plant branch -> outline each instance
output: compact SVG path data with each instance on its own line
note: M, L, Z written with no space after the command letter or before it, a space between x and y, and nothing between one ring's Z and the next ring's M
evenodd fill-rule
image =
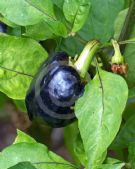
M130 36L133 30L135 18L135 0L132 0L131 5L129 8L128 13L125 20L121 33L119 39L119 41L123 41L128 39ZM126 45L123 45L121 48L121 52L123 53L125 49Z

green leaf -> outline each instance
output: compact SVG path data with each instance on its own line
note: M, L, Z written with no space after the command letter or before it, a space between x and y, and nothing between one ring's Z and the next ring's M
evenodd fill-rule
M114 35L114 39L118 40L123 26L125 21L126 15L127 17L128 9L124 9L126 10L122 10L118 15L115 21L114 28L114 33L115 31Z
M23 100L25 98L26 92L28 89L33 76L34 76L38 69L42 62L43 63L47 58L47 53L36 41L26 38L19 38L12 36L7 36L3 34L0 34L0 91L1 91L6 94L10 98Z
M22 35L22 27L21 26L17 26L13 28L9 27L7 29L7 34L9 35L18 36L16 37L21 37Z
M17 25L8 20L0 14L0 21L5 24L9 26L15 28L13 27L17 27Z
M55 19L56 19L55 16L53 6L53 4L51 0L39 0L41 1L33 0L23 0L26 2L31 6L35 7L36 9L40 11L45 15L50 18Z
M72 25L72 32L76 32L82 28L82 27L85 23L88 17L90 8L90 0L64 0L63 9L64 14L66 18Z
M84 148L82 140L80 134L76 137L76 139L74 145L74 151L76 155L80 161L83 166L86 166L87 162L88 163L86 154Z
M57 19L63 23L63 24L67 25L68 28L69 24L65 17L63 12L63 8L60 8L56 5L54 5L54 11Z
M10 21L18 25L24 26L33 25L44 21L50 28L52 32L58 36L64 36L64 38L67 34L67 30L64 24L56 19L54 13L53 9L53 5L51 1L49 0L44 1L44 0L37 1L35 0L20 0L16 2L15 0L5 1L6 0L1 0L0 3L0 14L1 12L3 16Z
M83 47L83 45L76 39L72 37L68 37L68 38L62 40L60 47L60 50L65 51L71 56L75 56L75 55L80 53L82 51Z
M129 91L129 96L128 100L127 105L124 111L123 118L126 120L130 118L134 113L135 103L135 88L131 88Z
M17 109L22 112L27 112L26 105L25 106L25 101L23 100L13 100L14 103Z
M7 96L0 92L0 109L4 107L8 98L7 97Z
M122 113L125 107L127 101L128 95L128 88L126 83L124 79L121 77L117 75L103 71L100 71L100 79L98 75L87 85L86 86L84 95L77 102L75 108L75 112L78 119L78 122L81 135L84 145L85 150L87 154L88 160L88 168L94 169L102 162L103 158L103 154L111 143L115 137L119 129L121 122L122 117Z
M10 169L36 169L31 163L27 162L20 162L22 163L18 163L18 164L14 166L9 168Z
M135 142L135 115L133 114L126 122L125 124L120 131L112 145L112 148L122 148L120 149L125 148L131 143L129 142Z
M67 35L67 30L65 26L62 22L58 21L48 21L47 23L49 26L52 32L53 33L58 36L66 37Z
M120 160L108 157L105 161L104 163L109 164L123 163L120 161Z
M20 0L16 2L15 0L5 1L6 0L1 0L0 3L0 13L2 13L2 15L10 21L18 25L29 25L34 24L42 20L43 16L43 13L42 13L31 5L25 0Z
M123 169L121 168L125 166L125 163L120 163L118 164L103 164L101 168L97 168L100 169Z
M5 1L6 0L1 0L0 3L0 13L4 16L9 20L12 22L17 24L18 25L24 25L22 26L28 25L32 25L37 23L43 19L43 18L47 19L48 17L50 18L54 18L53 10L52 5L50 0L48 0L44 1L44 0L39 1L31 0L20 0L16 2L15 0ZM48 2L46 4L46 1Z
M102 164L100 168L98 168L98 169L102 168L100 169L123 169L121 168L125 166L125 163L118 160L119 159L107 158L104 162L103 166Z
M0 168L4 169L8 169L8 168L13 166L21 162L26 162L26 161L30 162L38 169L50 169L54 168L57 169L64 169L62 168L69 169L74 169L75 167L68 162L66 161L62 158L50 151L48 149L46 146L38 143L17 143L19 144L14 144L10 146L3 151L2 152L0 156Z
M91 10L88 18L86 22L86 23L83 28L79 33L82 38L88 41L94 39L96 39L102 42L107 42L113 36L114 32L114 23L117 16L119 12L123 9L124 5L124 1L122 0L115 0L117 1L111 0L91 0Z
M17 130L17 136L14 142L14 144L26 142L27 143L36 143L36 140L31 137L23 132L19 130Z
M128 149L129 153L129 158L132 168L133 169L135 169L135 142L131 142L129 145Z
M8 113L6 108L7 106L8 101L9 103L9 99L4 93L0 92L0 119L3 119L1 120L9 118L8 117Z
M55 37L51 31L49 26L43 21L34 25L26 26L26 33L24 35L32 38L36 40L43 40L50 39Z
M129 99L131 99L135 98L135 87L129 90Z
M64 140L66 147L68 150L71 156L75 162L76 164L80 165L80 162L77 157L74 151L74 144L77 136L79 132L78 127L78 126L77 122L74 123L64 128Z
M125 58L125 62L128 63L128 69L129 67L127 78L128 85L130 89L135 87L135 62L134 58L135 54L135 50L134 43L132 44L127 44L125 50L124 54ZM131 31L131 36L130 36L131 38L135 37L135 25L132 32Z
M60 8L64 7L63 6L64 0L60 0L56 1L57 0L52 0L54 4Z
M131 1L129 0L125 0L125 8L129 7L131 5Z
M44 18L43 19L45 22L49 27L52 32L53 33L58 36L61 36L66 37L67 35L67 30L64 24L60 21L56 19L54 13L53 4L51 0L44 1L44 0L39 1L35 0L25 0L30 3L28 4L33 6L44 14ZM47 17L47 18L45 17L46 15Z

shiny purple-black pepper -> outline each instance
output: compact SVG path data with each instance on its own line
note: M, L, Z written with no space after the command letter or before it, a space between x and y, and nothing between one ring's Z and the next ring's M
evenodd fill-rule
M81 79L77 71L71 66L69 66L69 60L68 55L64 52L58 52L46 62L42 66L36 76L33 80L27 94L26 99L26 105L28 112L28 113L30 120L36 119L40 119L44 121L53 127L63 127L71 123L75 120L74 107L75 101L82 95L84 87L81 81Z

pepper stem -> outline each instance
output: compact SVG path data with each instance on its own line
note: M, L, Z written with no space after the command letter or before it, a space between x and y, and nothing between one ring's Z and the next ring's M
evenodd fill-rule
M119 46L117 42L117 41L112 39L112 43L115 51L115 55L119 56L120 55L121 55L120 47Z
M113 57L112 58L112 63L115 64L123 64L124 62L124 58L121 53L119 45L116 40L112 40L112 43L114 48L114 52L115 52Z
M89 42L88 42L84 48L78 59L75 63L74 65L77 70L80 74L80 75L83 79L86 75L88 71L90 65L94 56L95 56L95 54L99 48L100 47L100 43L98 41L94 40Z

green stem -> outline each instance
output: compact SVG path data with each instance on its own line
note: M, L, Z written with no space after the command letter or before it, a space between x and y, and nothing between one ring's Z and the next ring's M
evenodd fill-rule
M135 0L132 0L132 2L127 15L125 21L125 22L122 29L120 36L118 41L122 41L127 40L130 36L133 30L135 18ZM125 47L127 46L123 45L121 48L122 53L124 53Z
M80 75L83 79L86 75L88 71L90 65L95 54L100 47L100 43L98 41L94 40L89 42L88 42L80 55L78 59L75 63L74 65L76 69L77 69L80 74Z

